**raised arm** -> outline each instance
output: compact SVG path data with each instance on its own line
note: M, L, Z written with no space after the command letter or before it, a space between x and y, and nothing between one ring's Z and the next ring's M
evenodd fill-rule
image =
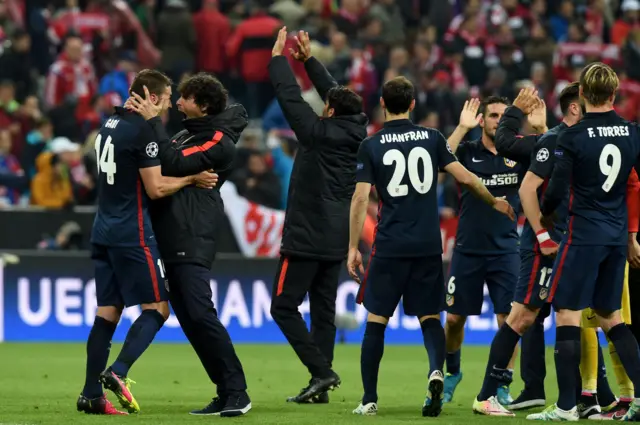
M478 111L480 104L480 100L475 98L465 102L461 112L458 125L451 135L449 137L447 141L450 148L453 153L456 152L465 135L479 124L480 119L480 115L478 115Z
M531 154L540 135L519 136L519 132L527 115L536 110L536 119L541 114L547 112L543 102L538 98L533 89L523 89L515 100L513 105L507 108L499 123L495 138L495 145L499 154L509 159L519 162L528 162ZM544 126L540 129L538 121L534 121L539 132L546 132L546 120Z
M290 49L290 53L295 59L304 63L305 69L310 79L323 101L326 100L327 93L332 88L338 85L336 81L321 63L315 58L311 56L311 45L308 33L300 30L297 36L295 38L297 45L297 51Z
M287 58L282 55L286 39L286 27L283 27L278 34L278 38L272 51L272 58L269 65L269 72L270 78L275 90L278 101L288 122L292 129L296 134L298 141L304 146L309 146L312 142L312 135L316 126L320 124L320 119L308 103L303 100L301 90L289 65Z

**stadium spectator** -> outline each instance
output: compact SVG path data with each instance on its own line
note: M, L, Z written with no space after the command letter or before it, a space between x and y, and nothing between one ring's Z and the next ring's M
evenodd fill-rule
M194 15L194 25L196 33L197 47L196 65L198 70L215 74L225 84L225 78L228 68L225 46L231 35L231 25L228 18L219 11L218 0L204 0L202 10Z
M66 167L60 161L60 157L50 152L44 152L37 157L36 164L38 170L31 183L31 205L38 206L54 209L60 209L68 206L73 203L73 192L71 182Z
M270 151L270 161L272 168L274 174L278 177L281 189L281 200L278 209L286 210L289 189L290 179L292 173L295 154L295 141L291 138L286 137L284 132L272 131L268 134L266 143Z
M186 72L193 72L195 66L196 44L196 31L194 27L193 19L184 0L167 0L165 9L163 9L158 18L158 24L156 32L156 41L158 49L162 52L162 56L159 67L174 81L179 81L181 76Z
M624 0L621 5L621 14L620 18L616 20L611 29L611 42L619 46L624 45L630 31L638 26L640 15L640 1L636 0Z
M564 41L567 39L569 31L569 27L573 20L574 16L574 2L571 0L563 0L558 7L559 12L550 18L550 24L553 36L556 41Z
M97 83L93 65L84 58L83 53L83 41L79 36L72 34L67 36L64 45L64 49L50 69L47 78L45 93L45 103L48 108L59 106L65 102L69 101L76 102L79 106L83 104L88 105L92 96L96 91Z
M0 174L4 178L0 182L0 207L7 206L12 206L19 205L22 199L22 195L19 189L21 181L20 177L24 176L24 172L21 167L19 162L15 156L11 154L11 148L12 140L10 132L6 130L0 130ZM15 176L15 179L10 178Z
M100 82L98 92L101 96L109 96L108 102L111 106L121 106L129 96L129 88L138 70L137 58L134 52L126 51L121 53L115 68L110 72L103 76Z
M53 139L53 127L50 121L46 118L42 118L35 124L35 128L27 134L25 146L22 151L21 160L22 165L26 172L28 177L31 178L36 174L36 159L46 148L47 144Z
M258 118L263 114L268 104L276 96L273 87L269 80L268 65L271 58L271 46L273 42L274 36L281 24L279 20L267 15L266 8L268 1L264 0L257 0L252 3L251 16L238 25L227 45L227 53L230 60L232 69L237 70L245 83L245 92L243 98L250 118Z
M18 101L24 100L27 95L35 92L36 86L33 68L30 55L31 41L29 34L21 28L13 32L11 46L5 50L0 58L0 80L11 80L15 85L15 96Z
M275 209L280 209L282 204L281 196L282 192L280 181L273 171L268 168L264 155L257 153L253 153L248 158L246 168L236 173L234 179L240 195L248 199L249 201Z

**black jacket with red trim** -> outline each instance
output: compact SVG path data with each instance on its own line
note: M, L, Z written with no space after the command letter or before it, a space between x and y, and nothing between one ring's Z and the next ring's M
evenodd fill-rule
M278 101L288 122L295 133L299 144L299 149L296 155L290 181L287 206L280 253L286 256L290 255L322 260L341 260L347 255L349 235L349 214L351 199L355 188L356 158L360 144L367 135L368 118L363 114L325 118L319 117L301 96L301 90L285 56L275 56L269 64L270 77L275 89ZM305 63L307 74L321 97L325 99L329 90L337 84L321 63L311 56Z
M213 168L219 176L217 187L213 189L202 189L189 185L171 196L154 201L150 209L152 223L163 261L168 264L180 262L199 264L210 268L217 252L216 241L220 227L224 221L224 207L219 189L227 179L233 168L237 142L248 123L247 113L242 105L232 105L219 115L183 120L184 129L170 140L159 117L149 120L159 141L162 172L164 176L182 177L196 174Z

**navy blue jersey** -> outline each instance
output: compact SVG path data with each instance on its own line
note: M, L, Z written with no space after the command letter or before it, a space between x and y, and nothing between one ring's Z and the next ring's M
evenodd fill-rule
M640 152L640 137L637 125L624 120L614 111L602 113L587 113L579 123L563 131L558 138L555 154L556 161L549 186L544 196L542 207L543 214L548 215L555 211L569 191L569 219L566 243L576 245L626 246L628 233L626 195L627 181Z
M437 182L438 170L457 160L450 149L444 136L437 130L414 125L410 120L395 120L385 123L383 129L363 141L358 152L356 181L370 183L376 187L380 201L378 215L378 224L374 242L375 256L386 257L415 257L442 254L442 246L437 194Z
M518 252L519 237L517 231L517 223L492 208L471 192L467 187L463 186L461 190L461 197L458 226L455 249L463 253L492 255ZM519 205L518 189L526 170L521 164L493 153L485 148L481 140L460 143L456 152L459 162L479 177L490 193L496 197L506 196L507 201L514 207Z
M556 147L557 138L561 132L568 128L566 124L563 123L551 129L540 138L536 143L532 152L530 162L529 171L544 180L543 185L538 188L538 198L541 203L553 171L555 159L554 154ZM567 229L568 207L568 196L565 197L556 211L557 215L553 229L547 229L551 237L557 243L561 242ZM536 235L527 219L524 225L522 232L520 241L522 249L539 252L539 247Z
M149 199L144 188L139 172L141 168L160 166L159 149L151 128L142 116L116 107L116 112L102 125L95 142L96 155L98 164L98 208L93 227L91 242L106 246L143 246L152 245L156 243L148 211Z

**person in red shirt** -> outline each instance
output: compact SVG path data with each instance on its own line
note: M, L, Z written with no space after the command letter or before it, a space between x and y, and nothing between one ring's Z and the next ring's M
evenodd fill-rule
M203 71L216 74L219 78L228 72L228 68L227 59L225 51L225 44L231 35L231 25L228 18L219 12L218 0L205 0L201 11L195 14L193 19L197 37L197 51L196 64L198 71Z
M241 78L246 84L245 98L244 103L247 107L250 118L256 118L261 116L270 102L276 95L269 79L268 66L271 59L271 50L275 36L282 24L275 18L268 16L266 12L266 5L270 2L266 0L255 0L252 6L251 16L239 24L227 45L227 54L230 60L232 67L238 70Z

